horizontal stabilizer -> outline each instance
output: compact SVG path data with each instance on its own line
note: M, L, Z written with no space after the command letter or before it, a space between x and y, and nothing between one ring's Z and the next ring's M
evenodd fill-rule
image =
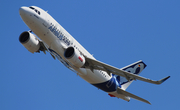
M117 89L117 93L123 95L128 96L126 97L131 97L132 98L146 103L151 104L150 102L146 100L135 95L123 90L122 89L118 87Z

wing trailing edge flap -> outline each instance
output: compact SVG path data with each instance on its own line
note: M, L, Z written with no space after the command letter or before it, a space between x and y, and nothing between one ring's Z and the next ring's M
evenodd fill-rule
M135 79L150 83L155 84L160 84L167 80L167 79L171 77L169 76L164 78L160 80L156 81L146 78L143 77L135 74L133 74L129 72L125 71L121 69L119 69L117 68L104 63L90 58L85 57L87 62L89 63L86 64L86 68L88 68L88 66L91 70L96 69L106 71L110 76L110 73L112 73L116 75L124 77L129 81L132 80L130 79L137 80Z

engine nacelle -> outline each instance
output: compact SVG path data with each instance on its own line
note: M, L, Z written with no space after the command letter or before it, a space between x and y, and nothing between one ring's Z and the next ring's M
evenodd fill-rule
M79 68L81 68L85 63L85 58L84 57L79 51L72 47L68 47L65 51L64 55L67 60L75 66Z
M40 48L40 44L38 38L33 34L27 31L24 32L20 34L22 35L19 36L19 40L22 45L29 51L32 53L37 52L38 52Z

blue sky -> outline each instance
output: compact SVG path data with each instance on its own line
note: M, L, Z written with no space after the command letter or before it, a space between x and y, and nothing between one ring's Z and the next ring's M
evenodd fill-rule
M1 2L0 13L1 11L1 21L0 31L1 40L0 81L0 110L70 110L74 109L83 110L110 110L114 109L129 110L136 109L149 110L180 109L179 105L180 93L179 85L180 81L179 79L180 75L179 71L180 59L179 40L180 42L180 0L128 0L115 0L111 1L105 0L52 0L31 0L27 1L21 0L6 0ZM19 35L24 31L28 31L29 29L21 19L19 13L19 8L22 6L30 6L34 5L48 11L77 41L79 41L96 59L119 68L135 62L142 59L148 66L141 74L141 76L157 80L170 75L172 77L161 85L155 85L140 81L134 81L127 90L127 91L151 101L152 105L131 99L131 101L127 102L123 100L109 97L106 93L94 87L69 70L57 60L53 60L49 53L45 54L33 54L27 51L18 41Z

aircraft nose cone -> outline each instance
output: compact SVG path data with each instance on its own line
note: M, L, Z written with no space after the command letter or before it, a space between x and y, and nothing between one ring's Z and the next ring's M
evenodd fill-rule
M19 13L23 21L26 22L30 20L29 14L30 16L29 8L27 7L22 6L24 7L19 8Z
M20 9L19 7L19 14L22 15L26 13L26 11L25 7L21 7Z

